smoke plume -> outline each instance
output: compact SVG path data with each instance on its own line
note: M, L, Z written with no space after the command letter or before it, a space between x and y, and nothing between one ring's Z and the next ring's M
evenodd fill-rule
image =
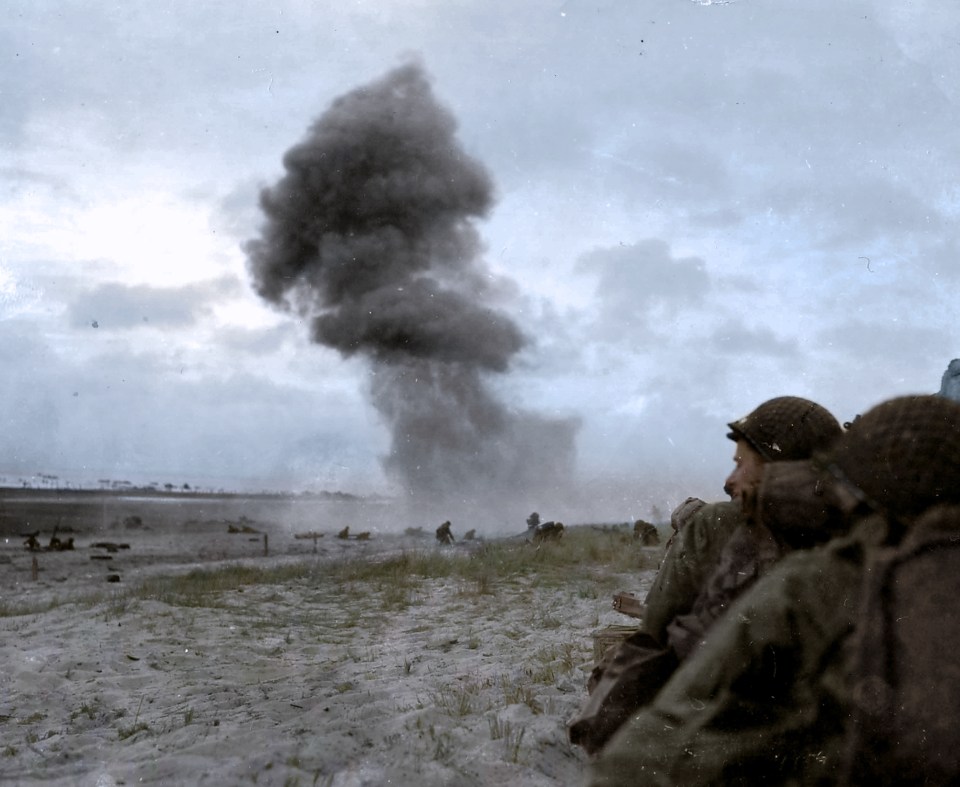
M391 451L383 460L385 470L414 500L482 502L492 493L509 496L521 505L535 503L545 491L564 487L573 465L574 422L551 420L505 407L489 390L489 375L507 371L511 359L528 341L520 329L497 305L497 289L482 261L480 239L472 221L485 216L492 205L493 184L485 168L462 150L455 137L456 120L434 97L428 79L418 64L408 64L335 100L309 130L305 139L284 154L284 177L261 193L260 205L267 218L260 235L246 246L256 290L268 301L309 320L312 339L347 356L359 355L370 360L372 401L392 431Z

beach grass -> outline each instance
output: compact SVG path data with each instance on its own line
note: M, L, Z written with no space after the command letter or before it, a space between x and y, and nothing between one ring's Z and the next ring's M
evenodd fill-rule
M378 592L383 611L399 611L416 602L416 592L425 580L448 579L457 580L460 595L495 595L495 587L508 583L527 582L532 587L576 587L580 597L595 597L597 576L656 568L661 549L639 546L623 528L591 526L568 527L562 540L536 545L512 538L483 542L468 550L441 548L414 549L379 557L350 556L320 560L308 558L281 564L230 563L147 579L127 588L93 592L88 595L49 599L37 604L0 602L0 618L42 613L67 603L89 606L105 603L117 613L134 600L153 600L181 607L214 607L224 603L223 594L250 586L269 586L303 582L360 593Z

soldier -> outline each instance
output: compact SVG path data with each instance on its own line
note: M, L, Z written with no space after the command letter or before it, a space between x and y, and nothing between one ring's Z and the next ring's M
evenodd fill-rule
M764 528L745 524L741 499L753 493L767 464L807 458L830 445L843 432L837 420L822 406L800 397L780 397L767 401L746 416L729 424L728 438L735 441L734 469L723 486L733 501L692 507L692 514L681 527L646 598L643 629L612 650L593 671L587 686L590 696L580 713L570 723L570 740L592 753L598 751L633 711L652 700L682 660L689 655L723 611L781 556L781 547Z
M533 544L541 544L546 541L558 541L562 538L564 531L564 526L562 522L555 522L551 521L538 525L533 531Z
M657 546L660 542L659 534L655 526L643 520L636 520L633 527L633 535L634 539L640 541L642 546Z
M807 459L830 444L842 433L839 423L827 410L818 404L800 397L777 397L762 404L746 416L729 424L730 431L726 436L736 443L733 460L736 466L723 484L732 502L709 504L698 507L680 529L678 537L667 555L646 599L645 630L663 644L667 642L667 626L679 615L690 612L706 582L720 563L722 550L730 536L743 525L741 497L755 488L767 463Z
M955 744L955 721L960 711L960 676L953 661L960 642L960 624L955 610L960 554L960 405L939 396L912 396L887 401L864 414L814 468L769 466L750 510L782 539L805 541L809 532L832 530L838 533L826 546L793 552L740 598L650 704L625 723L596 760L592 783L595 787L634 783L639 772L647 784L954 784L960 777L960 755ZM915 565L918 570L902 573L889 582L892 573ZM870 632L880 627L887 635L873 640Z
M437 528L435 533L437 541L442 545L448 545L454 543L454 538L451 529L451 521L445 521Z

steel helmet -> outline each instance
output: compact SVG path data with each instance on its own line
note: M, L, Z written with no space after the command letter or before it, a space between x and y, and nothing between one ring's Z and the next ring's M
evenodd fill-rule
M767 461L786 461L810 458L814 453L826 449L842 432L840 425L831 413L817 403L800 397L785 396L771 399L759 406L749 414L729 424L731 431L727 436L734 441L744 440Z
M912 516L937 503L960 503L960 404L937 395L918 395L895 398L874 407L857 420L824 458L828 468L854 488L873 507L896 516Z

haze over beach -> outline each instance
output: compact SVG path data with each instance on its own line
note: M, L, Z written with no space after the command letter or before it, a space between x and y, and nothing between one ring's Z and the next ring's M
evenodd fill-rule
M958 344L951 295L960 274L952 228L957 218L960 10L934 2L805 2L656 0L635 8L616 3L405 3L212 5L13 2L2 40L0 147L0 329L4 368L2 477L34 483L42 473L73 485L108 479L238 490L339 490L411 503L396 526L471 511L494 527L542 509L552 518L620 521L666 511L689 494L716 500L732 452L722 426L773 395L814 397L843 420L894 394L934 391ZM299 191L303 216L322 217L305 239L282 228L298 176L313 186ZM393 117L392 145L365 160L362 139ZM359 180L331 181L330 156L368 162ZM380 171L398 175L377 203L369 186ZM354 206L341 215L316 210L321 199ZM269 246L278 237L295 238L293 255Z

